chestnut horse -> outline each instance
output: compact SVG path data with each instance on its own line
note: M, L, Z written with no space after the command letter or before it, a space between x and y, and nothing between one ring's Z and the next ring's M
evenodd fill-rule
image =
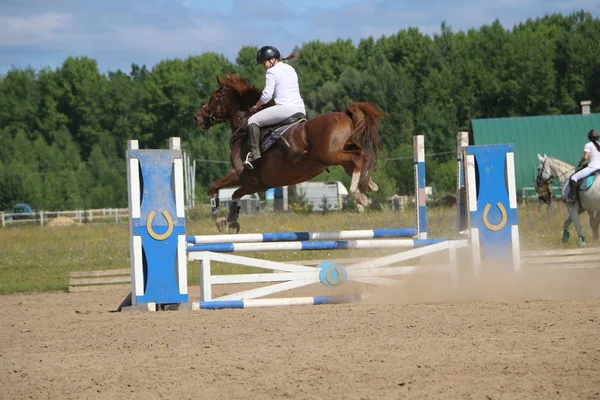
M331 112L292 125L258 160L254 169L244 169L242 162L248 150L245 130L250 108L257 102L261 95L261 90L248 84L247 79L229 74L223 82L217 77L219 88L213 93L208 101L194 116L195 123L205 130L216 124L227 122L231 124L232 134L230 159L232 170L226 175L212 184L210 189L212 214L220 232L229 223L229 232L239 232L238 214L239 210L237 203L242 196L271 188L296 184L307 181L323 172L328 166L341 165L352 178L350 192L358 203L366 206L368 202L365 192L378 190L378 186L370 179L377 165L377 153L381 146L379 132L379 119L386 115L369 103L352 103L342 112ZM220 215L218 196L219 188L241 186L233 193L227 220Z

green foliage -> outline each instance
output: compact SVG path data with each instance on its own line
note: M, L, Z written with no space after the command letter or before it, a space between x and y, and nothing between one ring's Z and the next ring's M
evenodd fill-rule
M342 111L350 102L371 101L389 115L382 122L383 151L374 179L381 191L369 195L375 209L386 203L394 193L409 194L413 193L412 136L425 134L427 149L427 180L437 193L453 192L455 139L458 131L468 130L471 118L577 113L580 100L591 100L596 112L600 107L600 20L582 11L567 15L555 14L523 22L509 29L495 21L467 32L455 32L443 22L439 34L425 35L415 28L407 28L387 37L362 39L356 47L349 39L328 43L313 41L296 48L298 58L290 62L297 70L309 117L332 111ZM260 89L264 84L264 70L255 63L257 47L243 46L233 64L220 54L210 52L182 59L165 59L150 69L133 63L130 71L99 72L96 61L86 57L68 57L58 69L13 69L0 78L0 209L7 209L17 202L26 202L38 209L121 207L127 203L124 153L128 139L138 139L142 148L166 148L169 137L180 136L187 154L197 161L196 185L199 200L206 201L210 184L228 172L230 128L223 124L204 132L193 125L192 117L217 87L217 78L239 73ZM316 179L341 181L349 188L350 179L341 168L333 167Z
M288 206L290 211L299 214L306 215L311 213L313 208L312 204L307 200L304 190L291 190L289 193Z

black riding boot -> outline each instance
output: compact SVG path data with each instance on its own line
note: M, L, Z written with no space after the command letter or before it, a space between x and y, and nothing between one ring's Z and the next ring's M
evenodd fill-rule
M244 167L249 169L253 169L254 167L251 163L261 158L260 147L260 127L256 124L250 124L248 127L248 142L250 149L249 153L248 153L244 162Z

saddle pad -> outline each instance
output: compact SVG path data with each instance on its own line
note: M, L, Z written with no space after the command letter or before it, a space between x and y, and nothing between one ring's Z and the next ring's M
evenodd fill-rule
M290 124L279 127L276 129L262 141L261 146L261 153L269 149L288 129L301 122L306 121L306 119L300 119Z
M591 175L586 178L583 179L579 185L578 190L581 191L585 191L590 188L598 175L599 171L596 171Z

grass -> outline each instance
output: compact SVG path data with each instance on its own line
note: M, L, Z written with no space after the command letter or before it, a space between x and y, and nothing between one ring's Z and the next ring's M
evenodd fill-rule
M129 268L128 227L126 223L98 223L55 227L23 226L0 229L0 294L23 292L39 292L67 290L69 272ZM401 213L387 211L358 214L352 213L338 213L301 215L293 214L274 214L244 215L240 217L243 233L294 231L328 231L382 228L415 227L414 209ZM519 207L520 246L525 250L576 247L574 230L571 226L571 243L565 245L561 241L562 224L567 216L563 206L555 206L550 214L543 208L539 210L534 203ZM263 252L247 253L248 256L283 261L317 258L344 258L376 256L383 254L383 250L350 250L346 251L280 252ZM429 238L455 238L456 222L455 209L437 208L428 210ZM192 234L215 234L216 230L208 213L194 213L194 219L187 222L186 231ZM190 284L198 284L198 265L190 263L188 267ZM220 266L220 273L232 273L240 271L238 267ZM585 236L591 238L587 217L581 217Z

